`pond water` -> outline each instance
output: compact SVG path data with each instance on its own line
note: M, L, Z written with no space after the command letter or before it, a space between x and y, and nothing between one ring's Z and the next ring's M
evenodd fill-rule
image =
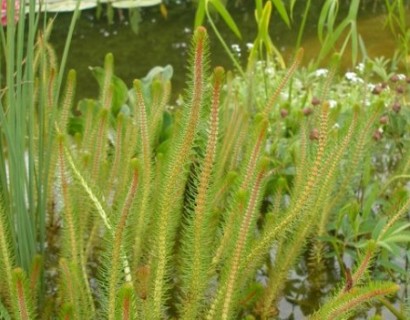
M168 13L166 19L160 12L159 7L146 8L141 11L141 21L138 34L133 32L128 22L127 11L115 11L114 24L109 24L105 16L97 20L95 9L82 11L81 16L77 24L68 60L68 68L76 68L78 75L78 85L77 98L90 97L97 97L97 84L88 68L90 66L102 66L106 52L113 52L115 59L115 73L131 87L132 79L144 77L150 69L158 65L172 65L174 69L173 85L175 94L184 87L187 56L187 48L189 48L195 13L195 7L189 2L167 7ZM368 6L360 11L359 31L365 42L370 56L393 56L395 42L388 30L384 28L384 17L379 8ZM242 1L241 6L229 8L243 35L242 39L236 38L226 27L223 21L218 21L218 26L230 47L236 52L243 64L245 64L247 55L247 45L252 43L257 31L253 11L253 1ZM297 28L290 30L278 17L274 15L270 27L271 36L275 44L283 53L285 58L291 56L296 39ZM308 19L305 36L302 45L305 50L305 63L315 56L320 48L320 44L316 37L316 23L318 10L312 10L313 14ZM60 13L56 19L52 35L51 42L57 51L58 55L61 56L71 17L71 13ZM211 45L211 55L212 65L222 65L227 69L233 69L232 64L227 55L210 29ZM343 62L343 66L346 70L351 62L346 58ZM295 20L302 15L302 10L295 10ZM126 18L121 21L120 16ZM347 52L346 57L351 55Z

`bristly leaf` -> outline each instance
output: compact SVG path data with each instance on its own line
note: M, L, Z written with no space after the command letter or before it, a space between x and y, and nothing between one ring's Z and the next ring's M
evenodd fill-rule
M180 130L176 135L173 142L174 146L170 151L164 164L164 171L161 179L162 181L158 194L159 198L157 202L156 217L156 227L154 241L154 249L152 265L152 292L149 300L150 318L157 319L161 318L164 306L168 275L171 244L172 244L175 237L176 227L180 219L180 214L179 209L182 205L181 201L183 194L187 176L187 169L191 161L190 156L191 151L198 129L201 111L202 106L207 95L206 89L204 85L208 76L207 67L208 37L205 28L199 27L195 32L193 39L193 63L192 86L188 103L184 106L182 119Z
M13 251L10 243L10 239L11 233L10 233L8 220L6 215L4 212L3 204L0 199L0 271L2 275L2 282L0 285L0 293L5 293L4 297L8 300L12 299L10 295L13 286L12 279L12 270L14 267L13 255Z
M149 128L149 124L147 116L147 106L145 105L141 81L135 79L134 84L134 88L136 95L136 110L135 114L137 119L140 135L141 151L140 160L143 168L142 175L142 194L138 209L138 216L135 221L136 225L134 233L133 264L134 268L138 267L140 258L142 254L143 240L145 237L146 231L152 217L152 210L149 209L149 204L151 200L152 186L152 179L153 175L152 168L152 149L151 138Z
M75 91L76 81L76 73L74 70L70 70L68 74L67 84L66 86L64 98L62 104L62 106L59 121L58 119L58 124L60 127L60 131L65 133L67 129L67 126L71 110L73 103Z
M203 297L206 286L207 271L208 271L211 257L210 250L210 236L212 235L209 222L211 199L213 192L211 179L213 175L217 146L219 122L219 99L224 73L223 68L217 67L214 71L214 79L209 126L207 132L207 143L205 149L205 153L200 170L197 184L197 188L193 206L188 208L189 214L193 218L188 221L187 229L181 241L183 247L184 255L183 271L185 274L184 280L186 284L183 296L181 318L188 320L197 318L204 310L201 310Z
M267 117L271 113L273 108L279 97L279 95L282 91L287 83L294 74L302 61L304 52L302 48L297 51L297 52L293 62L291 66L287 71L285 75L281 80L279 84L272 95L271 96L264 109L264 112Z
M29 288L26 276L21 268L15 268L12 273L13 280L12 296L12 300L14 315L15 319L25 320L29 320L35 318L35 312L32 298L30 294Z
M338 320L345 319L352 316L364 305L374 302L377 298L394 294L399 290L399 286L395 283L383 282L374 282L366 286L360 287L355 287L341 295L337 295L322 306L310 319L312 320L333 319Z
M113 244L110 262L111 262L110 273L108 283L108 290L109 294L108 301L108 320L115 320L118 281L120 277L121 255L123 239L123 234L126 226L127 220L135 198L139 181L139 163L135 158L132 161L133 173L131 184L124 202L121 208L119 220L114 233ZM131 282L129 266L127 261L125 276L127 282ZM128 261L126 257L124 258Z
M59 319L64 320L70 320L75 319L74 314L73 308L74 309L72 305L65 302L61 308L60 315Z
M118 301L116 308L117 309L116 318L116 319L121 320L126 320L137 319L136 316L135 307L133 301L134 303L134 288L131 283L126 283L119 289L117 301Z

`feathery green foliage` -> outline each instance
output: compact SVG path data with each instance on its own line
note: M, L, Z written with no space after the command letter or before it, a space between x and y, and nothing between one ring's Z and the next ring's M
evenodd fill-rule
M297 51L293 64L286 71L279 71L266 62L255 62L246 78L233 76L219 67L209 73L208 36L204 26L195 30L192 42L189 85L180 105L173 111L169 108L170 80L165 67L142 80L135 80L131 91L115 74L114 56L107 54L103 68L92 68L101 89L99 99L79 101L77 117L72 112L76 79L74 70L68 73L65 91L57 109L54 89L55 83L55 70L42 55L39 64L42 71L37 100L43 103L33 113L38 134L48 138L35 148L49 151L47 163L48 172L41 177L47 181L47 238L52 249L44 259L29 258L32 269L22 270L14 242L15 218L8 209L9 199L5 197L5 214L0 214L0 269L6 276L0 287L0 313L27 320L43 313L68 319L234 319L252 316L268 319L274 317L279 299L284 295L287 278L306 252L309 257L310 270L324 270L324 264L329 261L344 269L343 259L335 249L332 259L327 255L330 245L338 242L346 210L343 205L357 201L357 195L370 191L356 188L361 177L378 186L384 182L372 176L371 162L381 140L380 119L387 114L397 124L389 135L399 134L405 151L409 146L407 110L390 109L390 103L407 101L403 93L386 91L375 93L370 90L366 79L354 84L340 81L351 94L342 98L334 87L337 75L331 71L324 77L298 69L304 50ZM374 230L356 234L355 261L351 278L341 279L332 298L312 314L312 319L346 318L381 297L393 295L400 288L393 278L375 282L372 271L384 257L401 251L409 241L409 224L403 220L410 206L408 191L394 181L408 178L408 160L399 153L395 161L405 163L396 169L377 200L386 196L385 204L392 213L383 214L373 209L375 201L366 193L370 205L362 203L362 213L353 206L346 216L367 217ZM45 272L45 284L59 292L37 306L39 270L49 265L59 271L57 276ZM268 86L250 86L250 78ZM13 154L3 154L4 166ZM266 70L271 70L272 78L266 77ZM268 276L267 281L261 282L261 276Z

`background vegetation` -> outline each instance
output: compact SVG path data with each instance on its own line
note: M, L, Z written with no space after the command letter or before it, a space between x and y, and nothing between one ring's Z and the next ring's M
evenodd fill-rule
M98 99L84 99L75 104L76 72L72 69L65 75L65 65L78 11L74 13L61 64L49 41L52 23L42 26L31 2L28 16L20 7L18 23L13 2L7 1L7 27L0 30L2 45L0 186L1 190L0 241L0 316L6 319L60 318L65 319L158 319L165 318L206 319L268 319L280 317L282 297L304 307L303 279L320 295L304 315L312 319L346 319L357 316L370 305L377 306L375 319L387 310L400 320L409 317L407 297L408 275L409 210L410 130L408 43L409 32L404 1L386 1L389 25L397 38L397 54L392 58L369 59L355 25L360 1L350 1L347 17L339 17L339 1L324 1L317 22L322 49L315 60L301 68L303 49L299 49L307 21L300 21L293 62L286 62L268 34L273 9L289 25L297 21L291 14L300 1L291 1L289 7L280 1L255 1L255 23L259 27L245 67L228 49L214 21L218 15L238 37L241 30L220 0L199 1L195 24L207 24L225 47L237 70L225 72L221 66L210 71L208 31L198 25L192 39L188 86L177 102L170 101L172 68L155 67L143 79L135 80L131 89L115 74L113 54L106 54L103 66L92 69L100 90ZM338 68L346 46L351 46L352 62L358 62L355 71L341 74ZM331 56L328 69L318 69L319 62ZM305 11L314 10L314 5L306 0Z

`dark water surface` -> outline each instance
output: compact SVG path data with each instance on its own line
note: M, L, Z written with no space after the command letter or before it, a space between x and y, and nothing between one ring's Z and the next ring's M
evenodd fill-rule
M95 9L83 11L77 24L70 51L67 67L76 69L78 76L77 98L90 97L96 97L98 93L97 84L88 68L90 66L102 66L106 53L113 52L115 60L115 73L127 83L130 88L133 79L145 76L150 69L156 66L172 65L174 69L173 86L174 95L183 88L185 80L187 54L193 30L195 8L191 3L168 6L168 15L165 19L161 14L158 6L141 10L142 21L137 35L132 31L127 18L128 14L127 10L121 12L125 19L121 22L119 10L115 12L114 23L110 25L105 16L97 20ZM361 18L359 22L359 31L366 43L369 55L374 56L392 56L395 44L389 31L383 28L384 15L372 12L371 8L365 8L361 12ZM252 43L257 33L253 10L253 1L249 1L247 5L243 4L236 8L230 8L231 13L240 28L243 38L238 40L226 27L223 21L218 21L218 26L229 45L245 65L248 50L247 46ZM278 16L273 15L270 29L271 37L275 44L283 53L285 58L292 55L297 34L297 27L290 31ZM305 62L314 57L320 48L320 44L316 37L316 25L318 10L312 10L312 16L308 20L303 45L305 52ZM57 51L59 57L62 53L71 18L71 13L60 13L56 19L52 35L51 42ZM221 65L228 69L233 69L232 64L227 55L208 26L211 39L211 56L212 66ZM302 10L295 11L295 20L301 19ZM347 58L344 62L344 67L348 68L350 62ZM346 58L351 54L347 51ZM341 17L345 15L342 11Z

